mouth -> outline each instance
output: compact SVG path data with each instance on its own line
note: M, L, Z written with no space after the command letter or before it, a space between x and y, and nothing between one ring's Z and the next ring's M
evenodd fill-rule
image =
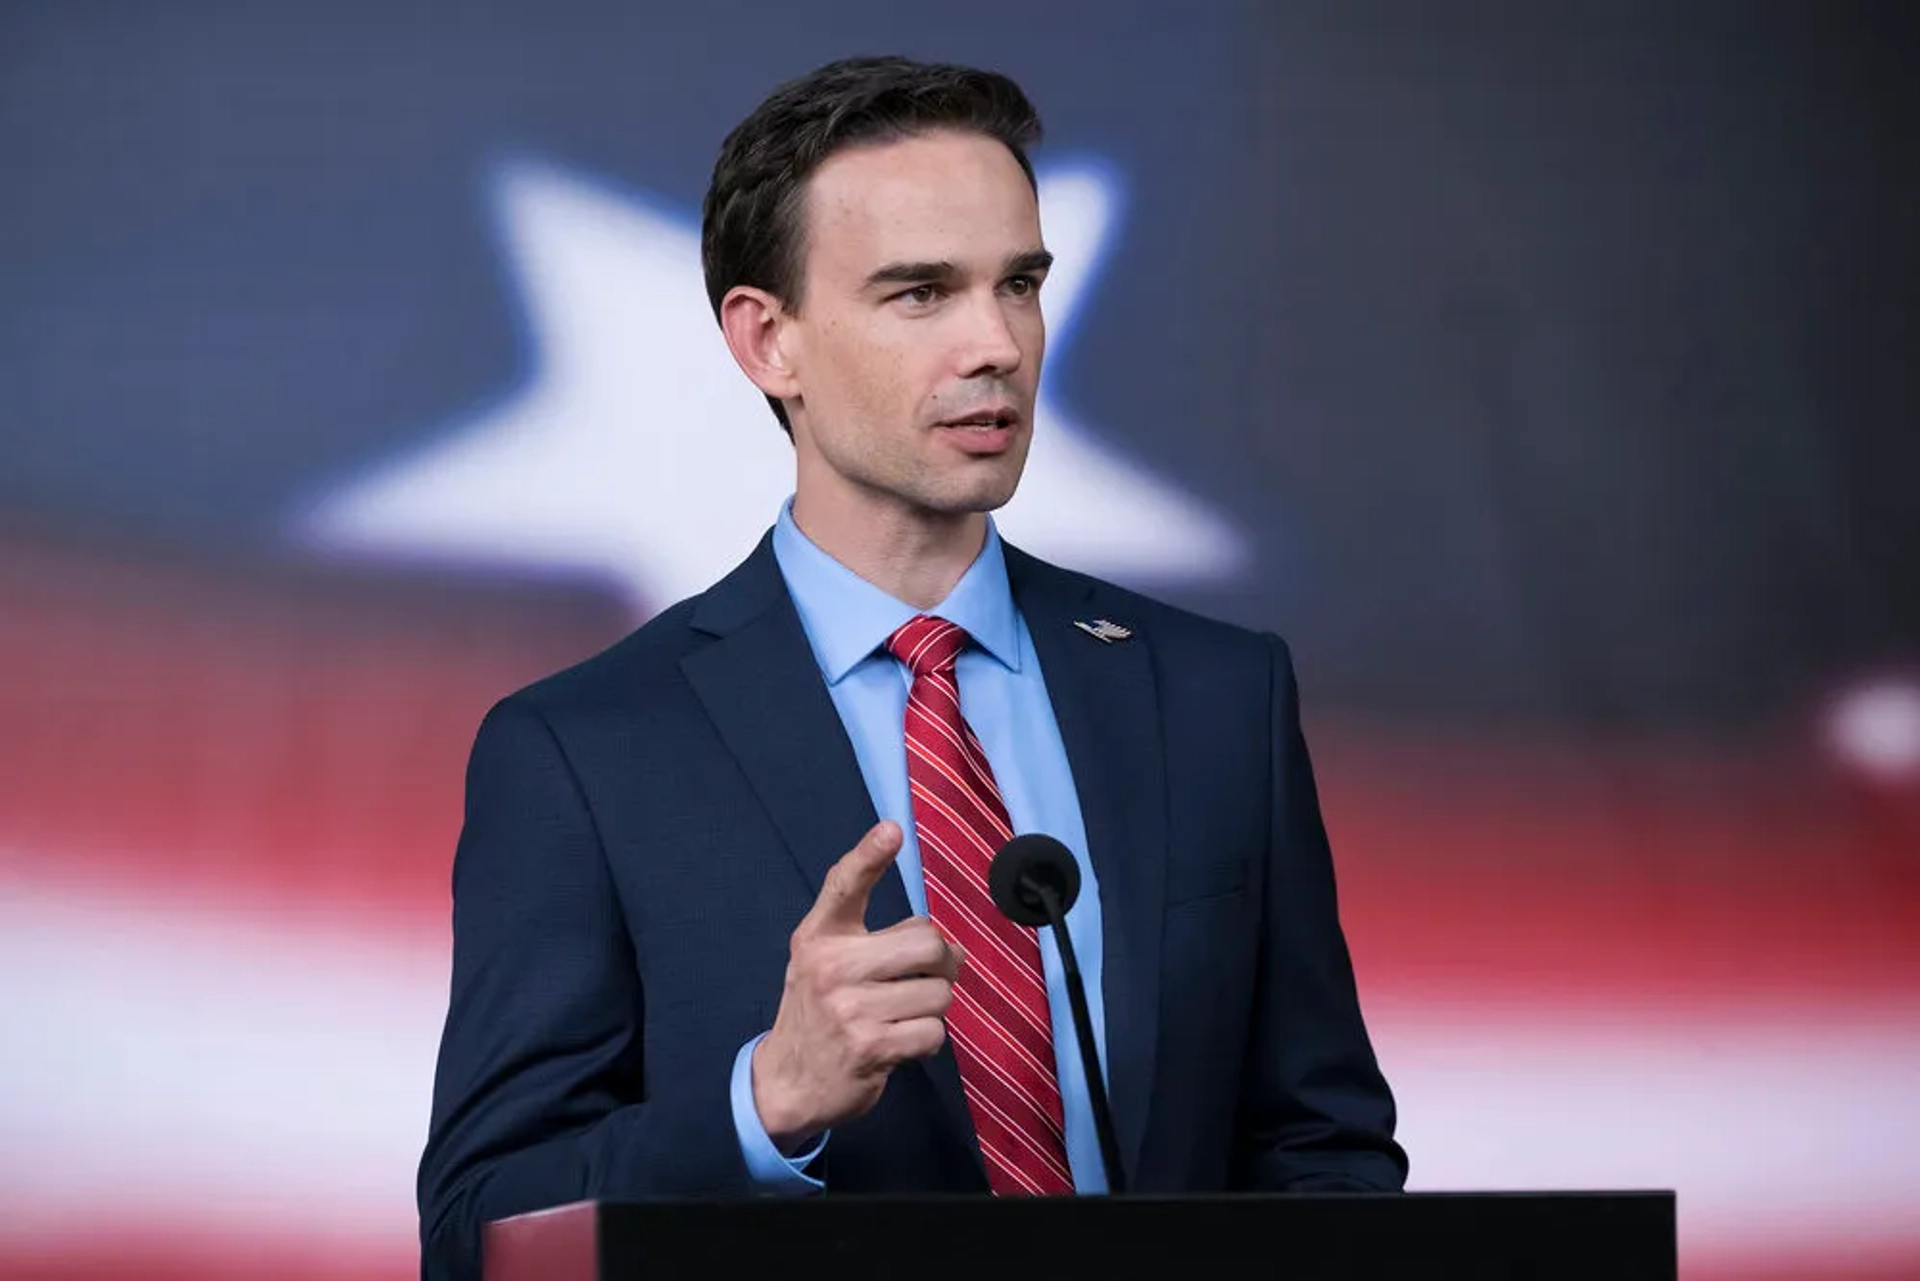
M1012 407L997 406L987 408L940 422L936 426L949 429L985 432L1008 429L1019 421L1019 414Z
M993 406L940 422L936 426L938 434L967 454L979 456L998 454L1008 450L1015 437L1014 429L1021 422L1020 415L1009 406Z

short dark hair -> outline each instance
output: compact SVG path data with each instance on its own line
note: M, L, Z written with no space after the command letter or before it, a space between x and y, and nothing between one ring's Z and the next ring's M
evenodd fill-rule
M902 139L944 129L977 133L1005 144L1032 184L1035 176L1026 149L1041 138L1040 118L1021 89L1005 75L958 65L920 62L901 57L862 57L835 61L778 87L724 139L703 204L701 250L706 289L717 319L726 293L740 284L765 289L794 311L800 306L803 280L804 196L807 180L829 156L849 146ZM792 432L782 405L767 397L782 427Z

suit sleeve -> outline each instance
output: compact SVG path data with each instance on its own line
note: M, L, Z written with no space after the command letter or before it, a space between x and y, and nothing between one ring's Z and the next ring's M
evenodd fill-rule
M481 1225L496 1218L589 1198L744 1195L750 1187L729 1104L729 1061L685 1081L649 1078L642 1040L646 995L599 834L561 745L541 713L516 698L495 706L477 733L468 771L465 816L453 871L453 963L449 1006L436 1072L429 1134L419 1173L423 1276L431 1281L478 1281Z
M1401 1190L1407 1173L1407 1156L1393 1139L1396 1117L1393 1097L1378 1067L1361 1014L1350 957L1339 921L1332 860L1299 716L1297 687L1287 647L1271 636L1272 836L1264 868L1261 939L1234 1180L1237 1186L1267 1190Z

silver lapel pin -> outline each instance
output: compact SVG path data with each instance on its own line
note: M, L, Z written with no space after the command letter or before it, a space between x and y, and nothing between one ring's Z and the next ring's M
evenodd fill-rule
M1129 639L1133 634L1132 629L1103 618L1090 621L1075 620L1074 625L1104 643L1112 643Z

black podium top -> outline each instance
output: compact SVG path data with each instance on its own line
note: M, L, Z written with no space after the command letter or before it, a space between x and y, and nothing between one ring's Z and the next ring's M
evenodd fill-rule
M490 1224L485 1239L485 1281L636 1281L671 1276L806 1274L848 1279L950 1276L998 1281L1012 1269L1023 1279L1171 1275L1285 1278L1289 1281L1417 1281L1426 1277L1484 1281L1675 1281L1675 1199L1670 1191L1651 1192L1331 1194L1241 1195L1203 1197L927 1198L837 1196L742 1202L583 1203Z

